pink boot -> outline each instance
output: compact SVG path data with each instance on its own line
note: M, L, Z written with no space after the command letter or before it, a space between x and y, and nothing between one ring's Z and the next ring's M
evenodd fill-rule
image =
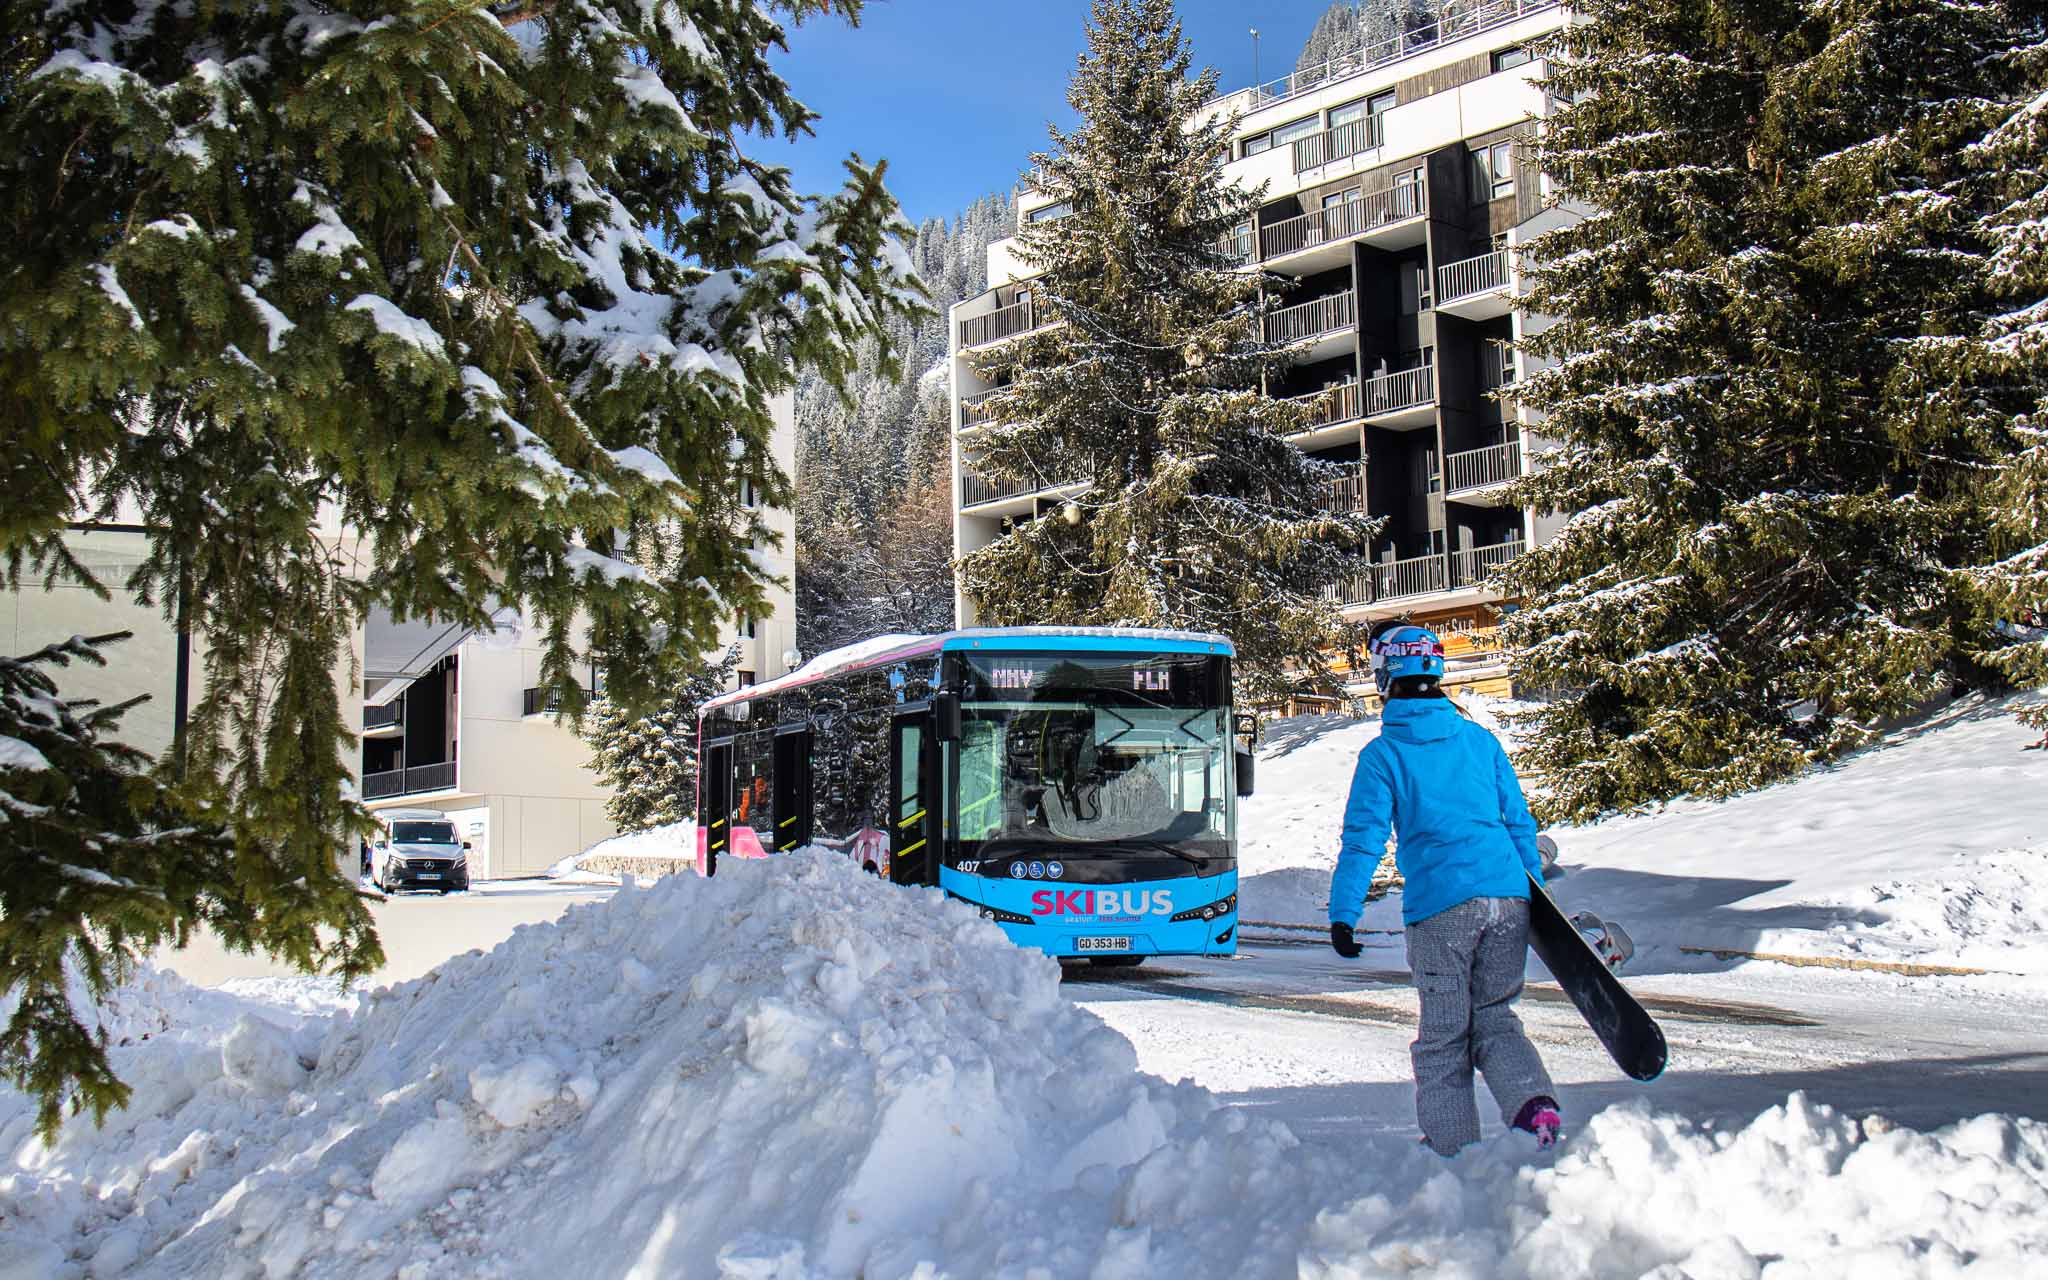
M1544 1096L1537 1096L1527 1101L1517 1114L1512 1127L1535 1135L1540 1148L1550 1148L1562 1138L1562 1119L1554 1099Z

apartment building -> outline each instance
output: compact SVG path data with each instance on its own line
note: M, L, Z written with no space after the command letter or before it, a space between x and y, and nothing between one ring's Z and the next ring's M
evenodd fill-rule
M472 879L533 874L613 833L603 809L609 794L590 769L590 752L575 731L557 722L539 688L540 636L531 619L508 609L484 632L429 620L400 622L377 610L357 630L335 673L347 727L362 732L358 783L370 809L431 808L451 814L472 844ZM18 590L0 588L0 651L17 655L73 635L132 632L103 668L76 663L59 675L63 694L111 703L147 695L123 720L121 739L158 757L167 752L203 681L203 657L158 607L137 605L118 589L105 601L81 586L24 582ZM738 682L782 675L795 644L794 512L773 508L763 517L782 545L759 544L752 554L778 585L770 591L767 616L730 620L713 651L739 644ZM148 553L149 531L139 523L81 525L64 536L69 551L110 586L124 582ZM794 399L786 395L774 402L773 454L785 473L795 474ZM320 533L366 572L368 553L355 532L331 522Z
M1541 180L1521 145L1547 111L1534 44L1567 20L1558 0L1489 0L1446 15L1439 23L1280 80L1220 95L1210 106L1219 115L1241 114L1226 175L1249 189L1265 184L1265 201L1229 245L1247 265L1284 278L1284 306L1267 318L1268 338L1289 344L1293 363L1266 391L1313 406L1312 426L1292 439L1299 449L1347 468L1326 497L1332 508L1385 518L1369 570L1333 589L1332 600L1353 620L1412 617L1446 635L1452 682L1505 692L1505 667L1494 636L1504 602L1482 585L1492 569L1551 535L1560 521L1506 503L1502 489L1526 469L1538 443L1526 412L1501 406L1490 393L1526 373L1514 345L1540 322L1517 308L1517 245L1568 215L1545 210ZM1084 480L1046 486L992 483L973 471L978 402L995 388L975 375L969 358L1049 321L1033 304L1031 280L1008 239L989 249L989 291L954 307L952 329L956 553L965 555L997 537L1007 523L1044 516L1086 486ZM1026 191L1018 207L1026 222L1064 216L1064 208ZM972 601L955 601L961 626L975 623ZM1371 689L1361 671L1352 691ZM1051 458L1045 474L1065 478Z
M536 874L615 832L604 811L610 792L591 769L591 751L575 731L559 721L540 684L541 636L532 619L506 609L491 630L473 630L424 620L399 621L375 612L364 627L362 706L362 795L372 811L426 808L446 812L471 846L472 880ZM779 548L762 541L752 554L778 585L770 590L767 616L731 619L723 628L711 653L739 645L736 682L764 681L784 673L796 644L793 511L770 508L763 522L782 539ZM773 454L786 473L794 475L794 400L786 395L774 402ZM594 669L584 675L585 687L594 693L602 689L602 673Z

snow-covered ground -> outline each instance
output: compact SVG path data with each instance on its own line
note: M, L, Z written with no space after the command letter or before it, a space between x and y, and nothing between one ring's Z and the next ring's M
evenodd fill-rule
M1928 964L2048 977L2048 756L2022 750L2039 736L2015 723L1998 701L1960 701L1831 768L1770 789L1726 801L1678 803L1662 811L1554 832L1566 873L1550 887L1566 910L1588 909L1627 926L1639 947L1630 974L1717 968L1712 949L1897 964ZM1243 807L1242 912L1247 921L1321 925L1353 761L1379 722L1308 718L1282 722L1268 733L1258 776L1262 791ZM1399 899L1390 897L1367 908L1364 927L1399 930Z
M1059 968L933 892L896 890L829 855L804 855L626 890L350 1006L280 989L208 993L155 973L124 994L109 1020L137 1100L102 1131L74 1123L48 1148L30 1136L26 1104L0 1094L0 1276L932 1276L1680 1276L2029 1275L2048 1262L2048 1125L1991 1114L1927 1134L1788 1097L1741 1127L1721 1128L1631 1102L1590 1117L1561 1154L1504 1135L1446 1164L1397 1131L1296 1132L1275 1107L1233 1105L1210 1090L1141 1073L1145 1052L1064 996ZM1401 1072L1390 1063L1378 1088L1398 1093Z
M1487 1142L1447 1163L1416 1148L1407 1056L1416 1011L1396 933L1348 963L1307 932L1252 928L1238 958L1156 962L1134 972L1060 969L936 894L887 887L831 854L727 864L714 882L687 875L617 890L584 874L376 904L397 985L370 992L167 957L212 990L151 970L102 1014L137 1099L102 1130L75 1121L47 1148L30 1133L27 1102L0 1090L0 1276L736 1276L1509 1276L1709 1278L2041 1274L2048 1265L2048 977L2041 931L2048 762L1992 704L1959 704L1832 770L1750 797L1564 831L1560 899L1628 922L1640 944L1630 983L1666 1026L1673 1066L1655 1085L1624 1080L1555 990L1533 986L1521 1013L1559 1084L1572 1134L1563 1152L1538 1152L1489 1117ZM1277 726L1244 813L1246 918L1318 926L1351 762L1375 726L1326 719ZM1968 978L1806 968L1687 954L1689 946L1987 968ZM671 831L621 842L657 857L688 842ZM1365 923L1398 924L1390 898Z

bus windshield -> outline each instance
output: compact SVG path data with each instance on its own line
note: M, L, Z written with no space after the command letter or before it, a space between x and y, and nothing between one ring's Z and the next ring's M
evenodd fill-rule
M1227 659L1200 655L967 653L958 759L958 832L963 853L979 842L1048 844L1063 858L1115 857L1164 844L1204 858L1230 856L1233 817Z

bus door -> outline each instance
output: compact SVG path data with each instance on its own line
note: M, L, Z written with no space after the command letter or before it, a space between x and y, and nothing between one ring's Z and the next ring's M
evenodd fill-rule
M699 870L706 876L716 875L718 856L730 850L730 817L732 805L733 743L730 738L704 747L700 771L700 793L702 804L698 819L700 827L699 843L703 851Z
M813 839L812 762L813 733L809 724L778 729L773 741L772 788L773 852L790 852L811 844Z
M890 880L897 884L936 885L937 852L934 846L938 830L937 752L929 703L897 709L891 721L889 813Z

